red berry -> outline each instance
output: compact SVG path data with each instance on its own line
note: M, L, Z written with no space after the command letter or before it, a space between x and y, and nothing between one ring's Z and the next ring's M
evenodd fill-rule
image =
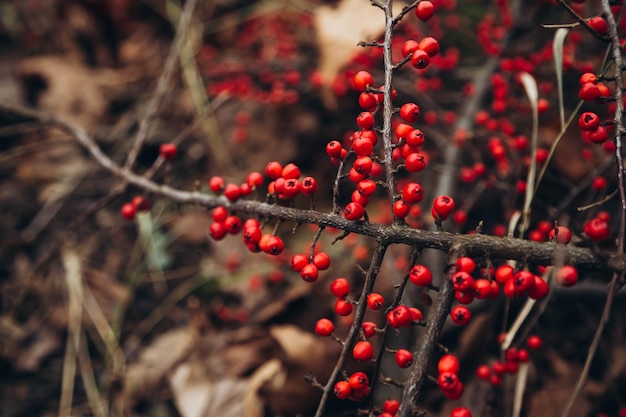
M514 273L514 268L511 266L507 264L497 267L495 273L495 277L497 282L503 285L510 279L513 277Z
M399 114L402 119L408 123L412 123L417 121L421 113L420 109L418 105L414 103L405 103L400 109Z
M375 122L375 118L371 112L362 112L357 116L356 120L357 124L363 129L370 129L374 126Z
M465 325L470 321L471 317L471 312L467 307L463 306L456 306L452 308L450 315L453 322L458 325Z
M319 335L324 337L329 336L333 333L334 329L334 325L330 320L326 318L322 318L316 322L315 329L315 333Z
M565 265L558 270L556 274L556 279L559 284L566 287L570 287L575 285L578 280L578 274L577 269L570 265Z
M476 376L480 379L484 380L488 380L491 376L491 370L488 365L483 364L478 367L476 371Z
M224 226L228 234L237 234L242 228L242 224L241 219L237 216L231 215L226 218L224 222Z
M597 191L600 191L606 188L608 184L608 182L605 177L599 176L595 178L594 179L592 183L592 188Z
M416 153L410 153L405 159L405 166L408 172L419 172L423 170L426 166L426 160L423 155Z
M608 26L606 21L603 17L599 16L595 16L588 19L587 22L589 25L591 27L597 32L602 35L606 34L608 30Z
M438 54L440 49L438 41L432 37L424 37L419 43L419 49L425 51L430 58Z
M273 235L267 234L262 236L259 242L259 248L264 252L268 254L274 255L278 255L283 252L284 247L284 243L280 237Z
M353 310L353 305L350 303L342 299L337 299L335 303L335 312L340 316L347 316L351 314Z
M353 351L353 357L360 361L368 361L372 359L373 355L373 349L371 344L367 341L360 341L355 344Z
M405 349L400 349L396 351L395 356L395 360L397 365L401 368L406 368L410 366L413 362L414 358L413 354L409 351Z
M451 279L454 287L454 290L460 292L465 292L473 290L474 282L472 276L468 273L463 271L459 271L452 275Z
M581 130L592 130L600 125L600 118L596 113L587 111L581 114L578 120L578 125Z
M409 214L411 206L408 204L403 200L401 199L396 201L395 201L393 205L393 211L396 218L403 219Z
M298 180L301 175L301 171L300 168L296 165L292 163L288 163L282 170L281 176L286 179L294 179Z
M377 293L370 293L367 298L367 303L369 308L373 310L378 310L382 308L384 304L384 297L381 295Z
M213 176L209 181L209 187L213 193L220 193L223 191L225 183L223 178L218 176Z
M444 372L439 374L438 380L438 384L440 388L444 391L454 391L459 383L459 378L456 373L448 372Z
M267 164L264 171L266 176L274 180L282 176L283 169L282 165L279 162L273 161Z
M348 281L344 278L337 278L331 282L330 287L330 292L336 297L340 299L345 298L349 294L350 290L350 285Z
M426 68L429 64L430 60L428 53L426 51L419 49L418 49L412 53L411 62L415 68L420 69Z
M584 226L584 232L589 238L595 242L600 242L609 238L610 236L610 230L607 222L598 218L594 218L587 222Z
M418 42L412 39L405 41L402 46L401 51L403 57L406 57L419 48L419 46Z
M458 407L453 409L450 413L450 417L472 417L472 415L468 408L462 407Z
M432 2L425 0L421 0L417 5L415 11L416 15L420 20L425 21L429 20L434 14L435 8Z
M309 176L302 179L301 184L301 190L304 195L310 195L315 194L318 190L318 185L315 179L314 178Z
M230 201L236 201L241 196L241 192L239 186L236 184L230 183L229 182L224 189L224 196Z
M374 181L370 180L363 180L358 182L357 187L357 191L362 195L366 197L369 197L375 193L376 189L376 184Z
M422 186L418 183L410 182L403 187L402 194L402 199L409 204L415 204L421 202L424 196L424 191Z
M540 337L536 335L533 335L529 336L526 342L527 346L531 349L536 350L540 348L543 342L541 338L542 337Z
M601 144L607 141L608 137L608 132L603 126L599 125L593 129L583 132L583 137L589 141L597 144Z
M301 278L306 282L312 283L313 282L317 281L319 274L318 268L313 264L311 264L307 263L300 271Z
M387 314L387 320L392 328L406 327L410 325L412 320L412 316L411 312L409 308L403 305L399 305Z
M447 219L454 209L455 205L454 200L450 197L445 195L436 197L433 203L432 212L436 220L442 221Z
M391 399L389 399L383 402L383 411L389 414L394 417L398 410L400 405L399 401Z
M352 392L352 390L348 381L340 381L335 384L334 388L334 392L336 396L340 399L345 399L349 398Z
M334 140L329 142L326 146L326 152L329 157L334 158L340 158L341 154L341 152L343 148L340 142Z
M459 257L456 262L456 266L458 267L460 271L464 272L471 273L473 272L476 266L475 262L472 258L464 256L463 257Z
M251 187L254 189L260 187L263 183L263 177L261 173L256 171L249 173L246 178L246 183Z
M330 258L328 254L324 252L319 252L314 255L313 260L313 264L320 270L325 270L329 268L330 264Z
M134 204L132 203L126 203L124 204L123 204L120 211L123 217L129 220L134 218L134 217L136 213L136 208Z
M376 109L377 103L376 95L372 93L364 92L362 92L359 96L358 103L359 101L359 106L363 109L370 111L372 111Z
M358 156L368 156L372 154L373 150L373 143L370 139L362 137L357 137L352 143L352 148L357 155Z
M433 279L431 271L424 265L414 265L411 269L409 273L409 278L413 284L424 287L428 286L432 284L432 279Z
M457 374L460 372L460 364L458 359L455 355L451 354L447 354L442 356L438 363L438 369L439 373L449 372Z
M570 242L571 238L571 233L569 229L567 227L563 226L558 226L557 229L558 233L556 233L555 229L551 229L548 236L550 240L553 240L556 234L556 242L562 244L567 244Z
M355 89L361 91L365 91L368 86L374 86L374 81L372 76L369 72L365 71L360 71L353 76L353 82Z
M578 95L581 100L586 101L593 101L600 97L600 91L597 86L597 85L589 82L584 84L580 87Z
M177 152L177 148L175 144L171 143L164 143L166 144L161 144L159 148L159 154L162 158L166 160L170 160L174 158L176 156Z
M377 333L377 325L373 322L368 321L362 323L362 328L365 338L369 338L373 336Z
M360 390L368 387L369 385L369 379L367 375L365 373L361 372L354 372L350 377L348 383L349 381L350 387L354 390Z
M209 233L211 237L215 240L220 240L226 236L226 228L225 228L223 223L213 222L209 227Z
M308 257L307 255L303 254L296 254L292 256L291 261L291 265L292 269L296 272L300 272L305 266L309 264Z
M528 292L528 296L532 299L536 300L544 298L549 292L550 286L539 276L535 275L534 280L534 285Z
M419 129L414 129L405 137L406 144L413 148L418 148L424 144L425 142L425 137L423 132Z
M356 221L360 219L364 216L365 212L364 207L360 204L353 202L349 202L346 206L344 210L344 217L348 220Z

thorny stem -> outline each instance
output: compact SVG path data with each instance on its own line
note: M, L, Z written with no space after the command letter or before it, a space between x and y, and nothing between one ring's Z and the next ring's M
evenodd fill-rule
M333 391L334 385L343 370L348 357L353 346L360 331L367 307L367 302L361 302L356 305L356 309L353 323L345 340L341 353L333 371L324 388L324 391L316 412L315 417L322 417L327 403ZM388 245L379 241L372 257L371 262L366 275L360 297L361 300L365 300L368 294L372 292L375 281L380 269Z
M625 231L626 227L626 193L624 185L624 167L622 155L622 145L621 141L623 126L624 107L623 100L623 93L621 88L615 88L615 99L616 107L614 116L615 130L614 142L616 146L615 154L618 167L618 187L621 205L620 218L617 246L617 258L620 262L624 260ZM568 417L579 394L586 382L591 366L592 361L600 341L605 326L608 321L616 292L624 283L624 270L614 272L609 287L605 304L599 324L589 349L583 369L573 392L564 408L562 416ZM612 13L610 4L608 0L602 1L604 15L607 21L612 50L612 57L614 69L615 83L617 87L623 86L623 61L621 51L621 43L617 31L617 25Z

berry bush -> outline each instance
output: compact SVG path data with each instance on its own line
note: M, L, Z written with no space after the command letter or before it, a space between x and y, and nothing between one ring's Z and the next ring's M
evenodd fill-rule
M308 358L281 372L293 386L268 377L254 389L280 397L279 405L268 400L257 415L305 415L420 416L428 413L458 417L486 415L625 415L626 365L618 353L606 353L624 335L622 311L615 302L623 285L626 206L622 141L624 109L623 39L626 22L622 1L563 0L482 2L443 0L341 2L317 7L340 15L367 8L367 25L378 28L376 35L360 41L351 56L341 56L334 71L309 34L329 29L314 14L290 9L240 18L241 5L218 5L215 14L226 27L194 34L194 15L208 6L188 0L169 16L175 32L150 98L122 148L107 143L68 114L10 104L0 106L8 125L24 120L50 125L73 139L115 186L71 221L37 268L52 268L57 255L69 277L76 260L69 249L90 217L113 210L121 215L102 223L140 236L139 243L151 250L142 273L156 281L131 277L124 287L137 294L148 290L176 305L185 298L187 318L170 319L195 323L196 337L274 322L296 324L300 333L290 343L311 346ZM97 315L94 334L80 332L82 305L68 280L68 345L84 370L79 344L101 332L105 360L81 383L93 415L140 415L141 400L126 406L115 402L117 377L126 394L132 382L121 368L133 362L133 331ZM174 266L156 228L159 216L179 225L185 217L201 237L186 243L210 249L208 275L218 275L208 297L190 287L181 296L161 277ZM169 89L178 78L187 86L194 116L160 136L155 126L168 122L158 108L165 106ZM126 25L136 24L137 4L114 2ZM72 410L70 378L64 374L60 411ZM166 312L136 326L145 337ZM582 312L567 306L568 300L595 301ZM199 125L206 140L191 144L188 138ZM589 391L589 380L602 381L606 389ZM536 393L557 391L548 404ZM24 67L24 84L31 87L34 81ZM180 415L192 415L187 408L175 401ZM136 311L129 301L117 314ZM134 251L122 264L138 263ZM564 363L575 363L575 371L563 372ZM220 105L229 116L218 121ZM289 391L302 384L311 390ZM176 251L189 251L182 242Z

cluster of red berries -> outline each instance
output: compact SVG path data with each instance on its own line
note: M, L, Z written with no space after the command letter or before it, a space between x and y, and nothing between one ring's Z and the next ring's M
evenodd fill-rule
M529 358L529 353L527 349L523 348L511 348L505 349L503 361L498 360L494 361L491 365L483 364L479 366L476 371L476 375L479 379L487 381L494 386L499 386L502 382L502 378L504 374L516 374L519 370L520 363L528 362ZM532 350L536 350L540 348L543 342L539 336L531 335L526 341L527 347Z
M582 132L583 139L588 142L599 144L606 142L608 138L608 134L607 130L601 123L599 116L593 112L588 111L581 114L578 120L578 125ZM607 98L611 96L611 92L607 86L598 80L597 76L592 73L588 72L581 75L579 82L580 86L578 95L581 100L591 102L596 101L601 98Z
M349 399L353 401L362 401L369 395L370 389L368 376L362 372L355 372L346 380L338 381L334 387L334 391L337 397L341 399Z
M583 229L585 235L589 237L593 241L597 243L601 242L608 239L611 235L611 231L609 226L610 214L605 211L600 211L591 219L586 222Z
M150 202L144 197L140 196L136 196L130 202L123 204L120 210L121 215L126 219L130 220L134 218L137 212L145 211L149 210L150 206Z
M439 372L437 380L438 386L446 397L455 400L460 398L463 392L463 384L460 380L459 376L460 368L460 364L457 357L452 354L446 354L438 361L438 372Z
M294 271L300 273L302 279L307 282L313 282L317 281L319 275L319 271L328 269L330 266L330 258L326 252L319 251L310 258L308 255L302 254L296 254L291 257L291 266Z

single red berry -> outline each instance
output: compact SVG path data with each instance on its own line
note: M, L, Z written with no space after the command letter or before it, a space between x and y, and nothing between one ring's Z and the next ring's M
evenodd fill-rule
M507 264L505 264L498 267L495 272L495 277L497 282L503 285L509 280L513 278L514 272L514 268Z
M409 351L405 349L400 349L396 351L395 356L395 360L397 365L401 368L408 368L413 363L414 359L414 355Z
M589 82L588 83L582 84L579 90L578 95L581 100L586 101L593 101L600 97L600 91L597 86L597 85Z
M357 155L358 156L368 156L372 154L374 145L370 139L362 137L357 137L352 143L352 148Z
M455 291L454 294L455 299L461 304L467 305L472 303L474 299L474 292L472 291Z
M536 335L532 335L530 336L529 336L526 342L527 346L531 349L536 350L540 348L543 343L542 338Z
M301 190L301 186L300 182L296 179L286 179L283 185L281 194L283 195L288 199L295 198L299 194Z
M401 51L403 57L406 57L419 48L419 46L418 42L412 39L406 41L402 44Z
M362 92L359 96L358 102L360 107L365 110L372 111L376 109L377 103L377 99L375 94L366 92Z
M498 361L494 361L492 367L495 374L500 375L504 374L506 371L506 366L504 362Z
M170 160L174 158L176 156L177 152L177 147L175 144L171 143L165 143L160 145L159 150L159 155L165 160Z
M319 274L318 268L313 264L307 263L300 271L301 278L306 282L312 283L313 282L317 281Z
M369 386L369 379L367 375L365 373L361 372L355 372L349 377L349 381L348 381L350 385L353 390L358 390L366 388Z
M413 52L411 59L411 62L414 67L418 69L422 69L427 67L429 65L430 61L429 55L426 51L419 49L418 49Z
M475 261L471 258L466 256L462 256L457 259L456 264L460 271L468 273L472 273L474 270L476 266Z
M489 366L484 364L478 367L476 371L476 376L480 379L484 380L488 380L491 376L491 370Z
M263 177L261 173L256 171L253 171L248 174L246 178L246 183L253 189L260 187L263 183Z
M527 350L523 348L520 348L518 351L518 361L521 363L527 362L529 359L529 354Z
M425 265L421 265L417 264L419 265L414 265L411 269L409 273L409 278L413 284L424 287L428 286L432 284L432 279L433 279L431 271Z
M444 395L448 398L452 400L456 400L460 398L462 396L463 392L463 382L459 381L455 389L451 391L442 391Z
M444 391L454 391L460 381L458 376L456 373L448 372L444 372L439 374L438 380L438 384L440 388Z
M442 221L447 219L454 209L455 203L452 197L446 196L445 195L436 197L433 203L432 212L436 220Z
M422 311L415 307L410 307L409 310L411 314L411 321L420 321L423 319L423 315Z
M369 338L373 336L377 333L377 325L373 322L368 321L362 323L362 328L365 338Z
M440 49L438 41L432 37L424 37L419 43L419 49L425 51L430 58L438 54Z
M464 407L458 407L453 409L450 413L450 417L472 417L472 414L469 409L468 409Z
M308 256L304 254L296 254L292 256L291 261L291 265L292 269L296 272L301 272L304 267L305 266L309 264Z
M267 234L262 236L259 242L259 248L264 252L271 255L279 255L284 249L284 244L283 240L279 237L274 235Z
M579 79L579 83L581 86L586 83L596 83L597 81L597 77L595 74L588 72L584 73L583 73Z
M596 191L600 191L606 188L608 184L607 178L600 176L597 177L595 177L592 183L592 188Z
M415 152L408 155L405 159L405 166L408 172L419 172L423 170L426 166L426 160L423 155Z
M357 186L357 191L362 195L366 197L369 197L375 193L376 189L376 184L374 181L365 179L367 180L358 181Z
M298 180L301 175L301 172L300 168L296 165L292 163L290 163L284 166L282 170L281 176L286 179L294 179Z
M353 76L353 82L355 89L361 91L365 91L368 86L374 86L374 81L372 76L369 72L365 71L360 71Z
M225 237L227 233L223 223L213 222L209 227L209 233L211 237L215 240L220 240Z
M404 201L405 200L400 199L400 200L395 201L393 205L393 212L396 218L402 219L406 217L409 213L411 208L409 204Z
M600 119L597 114L593 112L588 111L581 114L578 120L578 125L580 129L586 131L594 129L600 125Z
M429 20L434 14L435 10L433 3L427 0L423 0L417 3L415 11L416 15L420 20L425 21Z
M383 406L383 411L386 413L390 414L391 416L395 416L398 410L400 405L399 401L391 399L389 399L384 401Z
M313 264L320 270L325 270L329 268L331 261L329 256L327 253L320 251L313 256Z
M418 105L414 103L405 103L400 109L399 114L402 119L408 123L412 123L417 121L421 114L421 111Z
M368 156L360 156L354 161L353 168L354 170L360 174L367 175L369 174L372 168L373 164L373 163L372 159Z
M329 336L334 332L334 325L330 320L326 318L322 318L316 322L315 329L315 333L319 335L324 337Z
M538 300L544 298L549 292L550 287L548 283L539 276L535 275L534 280L534 286L528 291L528 295L531 299Z
M367 298L367 303L369 308L373 310L377 310L381 309L384 305L384 297L381 295L377 293L370 293Z
M375 122L375 120L374 115L370 112L362 112L357 116L356 120L357 124L363 129L370 129L374 126Z
M474 281L473 288L473 293L476 299L484 299L492 297L493 292L491 282L487 279L482 278Z
M354 202L349 202L346 206L344 210L344 217L348 220L356 221L362 218L365 214L365 210L363 206L359 204Z
M259 243L262 236L262 232L260 228L258 226L254 227L255 226L251 226L247 227L243 227L243 235L244 243L249 244L257 244Z
M610 236L610 230L607 222L598 218L595 218L585 223L583 231L589 238L595 242L600 242L609 238Z
M348 399L352 393L352 389L348 381L339 381L335 384L334 388L334 392L338 399Z
M368 361L372 359L373 355L373 349L371 344L367 341L358 341L355 345L353 349L353 357L360 361Z
M209 183L209 187L213 193L220 193L224 190L225 182L223 178L219 176L214 176L210 178Z
M282 165L278 162L276 161L272 161L267 164L265 168L265 175L271 179L276 179L282 176L283 169Z
M316 180L312 177L308 176L308 177L303 178L301 182L301 190L304 195L310 195L315 194L318 190L318 184Z
M453 285L455 291L461 292L465 292L473 290L474 280L470 274L464 271L460 271L453 274L451 278Z
M351 201L360 204L361 206L366 207L369 203L369 197L364 196L356 190L351 194Z
M608 138L608 133L605 127L600 125L595 128L591 130L585 131L583 133L583 137L589 141L598 144L602 144L606 142Z
M554 239L556 233L556 242L562 244L568 244L571 240L571 232L567 227L563 226L559 226L555 229L551 229L548 236L550 240Z
M410 182L404 186L402 190L402 199L409 204L415 204L421 202L424 196L424 192L423 187L418 183L414 182Z
M241 232L242 227L242 223L241 219L237 216L233 215L227 217L224 221L224 226L228 234L234 234L232 235L239 233L240 230Z
M460 364L458 359L455 355L451 354L446 354L442 356L438 363L438 369L439 373L450 372L456 374L460 373Z
M350 285L346 278L337 278L330 283L330 292L336 297L340 299L345 298L349 294L350 290Z
M136 208L134 204L130 203L126 203L124 204L123 204L120 210L121 214L124 218L129 220L134 218L136 213Z
M340 158L343 147L339 141L334 140L329 142L326 146L326 152L329 157L334 158Z
M365 387L365 388L358 390L353 390L349 398L352 401L358 402L362 401L366 399L370 392L370 387Z
M556 279L559 284L566 287L570 287L575 285L578 281L578 271L573 266L569 265L565 265L558 270L556 274Z
M452 309L450 314L453 322L458 325L465 325L470 321L471 317L471 313L469 309L464 306L456 306L452 308Z
M230 201L236 201L241 196L241 192L239 187L238 185L233 183L228 183L224 189L224 196Z
M414 149L421 147L425 142L425 137L423 132L419 129L414 129L406 136L405 140L407 145L408 145Z
M592 28L597 32L602 35L606 34L608 30L608 26L606 21L603 17L599 16L595 16L588 19L587 18L587 22L591 28Z
M350 303L342 299L337 299L335 303L335 312L340 316L348 316L352 313L353 309L353 305Z
M401 139L405 139L414 129L411 125L404 123L400 123L395 126L394 132L396 136L399 140Z

